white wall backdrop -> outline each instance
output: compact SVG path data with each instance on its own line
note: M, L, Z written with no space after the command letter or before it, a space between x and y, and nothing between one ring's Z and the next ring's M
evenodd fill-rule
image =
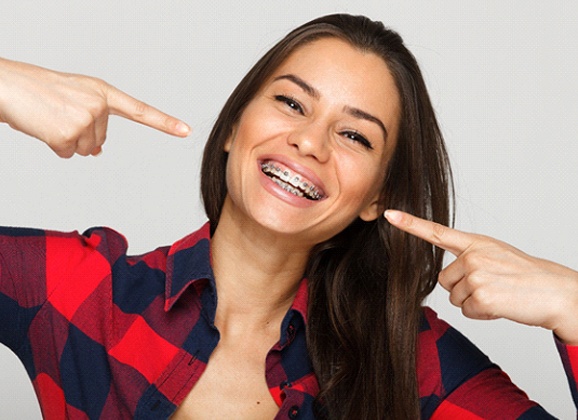
M577 221L578 143L578 5L574 0L544 2L537 0L497 1L366 1L326 0L320 3L298 0L287 2L252 0L248 2L138 1L109 1L88 2L18 0L0 5L0 56L69 72L84 73L102 78L133 95L189 122L195 131L188 139L176 139L117 118L111 118L104 154L97 158L58 159L45 145L0 125L0 224L80 231L95 225L108 225L126 234L134 254L177 240L204 222L198 187L200 157L205 139L224 100L254 61L289 29L319 15L335 12L365 14L399 31L422 65L453 161L457 184L457 227L498 237L528 252L578 269ZM550 332L502 321L483 322L466 319L448 303L445 291L437 290L428 301L440 315L462 331L510 374L514 381L554 415L567 420L576 415ZM41 418L31 385L19 361L6 348L0 348L0 419Z

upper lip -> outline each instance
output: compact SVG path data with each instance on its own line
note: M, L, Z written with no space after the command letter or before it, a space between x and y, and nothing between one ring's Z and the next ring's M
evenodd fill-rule
M326 188L321 180L314 171L301 164L290 159L284 155L274 154L261 156L258 160L260 166L264 161L276 161L282 164L287 167L293 172L300 174L314 183L318 190L320 190L325 197L327 196Z

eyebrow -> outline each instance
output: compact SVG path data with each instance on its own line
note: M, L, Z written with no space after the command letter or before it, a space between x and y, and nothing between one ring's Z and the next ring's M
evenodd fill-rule
M275 78L274 81L283 80L288 80L296 84L304 91L309 95L318 100L321 96L318 90L317 90L302 79L295 75L291 74L285 74Z
M376 124L381 128L385 141L388 136L388 131L382 121L378 118L358 108L348 106L344 106L344 111L348 114L356 118L366 120ZM275 77L274 81L283 80L289 80L297 85L306 93L313 98L318 99L321 97L320 92L302 79L294 74L286 74Z
M374 123L378 125L381 129L383 133L384 140L387 140L388 132L385 126L381 120L374 116L360 109L346 106L344 109L346 113L347 113L354 117L359 119L363 119Z

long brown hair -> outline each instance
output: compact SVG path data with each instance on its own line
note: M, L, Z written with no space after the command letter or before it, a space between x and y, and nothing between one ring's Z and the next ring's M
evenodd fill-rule
M310 357L321 388L317 401L318 416L334 419L419 418L419 404L416 365L417 340L423 300L434 288L437 274L442 266L443 251L391 227L382 216L371 222L357 220L333 238L316 246L312 251L306 274L309 280L309 299L307 337ZM337 14L318 18L295 29L268 51L245 76L226 102L209 137L202 162L201 187L204 204L213 232L217 225L227 191L225 176L227 155L222 149L245 108L268 78L296 48L320 38L335 37L346 41L356 48L382 57L394 78L401 100L401 119L396 149L385 170L386 174L380 197L380 209L397 208L446 225L450 223L453 189L449 164L445 147L418 64L397 33L366 17Z

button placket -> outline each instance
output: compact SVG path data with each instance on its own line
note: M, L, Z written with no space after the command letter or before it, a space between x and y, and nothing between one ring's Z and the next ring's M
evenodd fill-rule
M287 329L288 342L292 342L295 337L296 333L296 330L293 324L289 324L288 328Z
M299 406L295 405L291 407L288 412L288 416L290 419L294 419L298 418L299 414Z

